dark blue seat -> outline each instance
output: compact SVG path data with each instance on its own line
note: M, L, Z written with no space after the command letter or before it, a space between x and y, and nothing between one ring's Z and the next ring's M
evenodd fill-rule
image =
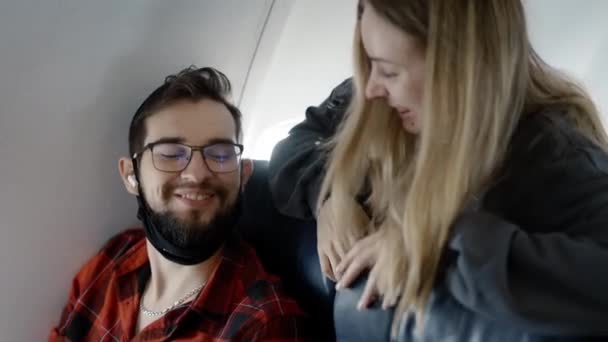
M282 215L275 208L272 202L267 174L268 161L254 161L254 172L245 190L244 199L244 210L239 230L242 236L255 248L267 271L280 276L288 293L298 301L303 310L310 314L319 335L319 341L334 341L333 305L335 292L332 284L326 283L321 273L316 246L316 225L314 221L302 221Z

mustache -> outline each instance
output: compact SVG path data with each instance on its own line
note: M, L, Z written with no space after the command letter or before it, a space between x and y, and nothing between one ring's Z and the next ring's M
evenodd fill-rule
M204 181L200 182L181 182L177 184L169 184L164 187L163 192L163 198L166 199L170 198L176 190L182 189L195 190L199 190L203 192L211 192L220 198L226 198L228 192L226 188L218 184L214 184L208 181Z

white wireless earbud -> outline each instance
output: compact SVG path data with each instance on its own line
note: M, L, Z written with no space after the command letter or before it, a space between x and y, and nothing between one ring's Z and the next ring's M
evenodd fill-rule
M137 187L138 182L137 181L135 178L136 177L132 174L128 176L128 180L132 187Z

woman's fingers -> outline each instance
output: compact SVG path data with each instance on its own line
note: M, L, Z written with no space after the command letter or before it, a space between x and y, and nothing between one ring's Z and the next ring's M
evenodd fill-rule
M336 280L334 276L330 261L328 257L321 248L318 248L319 258L320 262L321 270L324 275L330 279L335 282Z
M338 266L336 270L337 273L340 274L344 273L349 266L353 261L355 259L360 255L362 251L366 251L369 249L365 247L369 245L367 238L363 238L354 244L352 248L346 254Z
M340 281L338 285L339 288L349 287L363 271L370 269L377 262L378 246L377 242L378 238L378 234L372 234L362 239L356 243L346 255L338 266L336 270L337 275Z
M383 299L382 307L384 310L388 310L390 308L395 306L396 304L396 298L385 295Z
M377 273L373 269L368 278L365 288L357 306L358 311L366 308L376 300L378 296L377 283Z
M331 245L329 245L324 248L318 245L318 251L321 268L324 275L330 279L335 282L337 281L335 269L340 262L340 258Z
M365 271L371 268L375 261L375 251L368 248L364 248L357 251L357 254L351 254L347 255L348 260L343 260L337 271L339 275L339 281L337 285L337 289L347 288L351 286L354 281Z
M349 266L343 276L339 278L339 281L335 288L338 290L350 287L355 280L366 270L369 268L368 261L370 259L364 260L357 259L351 264Z
M344 256L336 268L336 274L339 279L341 279L344 273L349 267L353 260L356 256L357 255L352 252L356 248L356 244L355 247Z
M331 271L331 277L334 282L338 281L337 275L336 273L336 269L341 260L341 258L334 247L332 243L328 248L327 255L329 260Z

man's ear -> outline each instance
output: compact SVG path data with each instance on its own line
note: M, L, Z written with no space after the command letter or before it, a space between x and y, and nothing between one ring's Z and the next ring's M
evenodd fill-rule
M254 164L252 160L250 159L243 159L241 162L241 191L245 191L245 187L249 180L254 170Z
M123 157L119 159L118 166L119 172L124 185L126 189L129 193L137 196L139 193L137 180L135 176L133 167L132 158Z

